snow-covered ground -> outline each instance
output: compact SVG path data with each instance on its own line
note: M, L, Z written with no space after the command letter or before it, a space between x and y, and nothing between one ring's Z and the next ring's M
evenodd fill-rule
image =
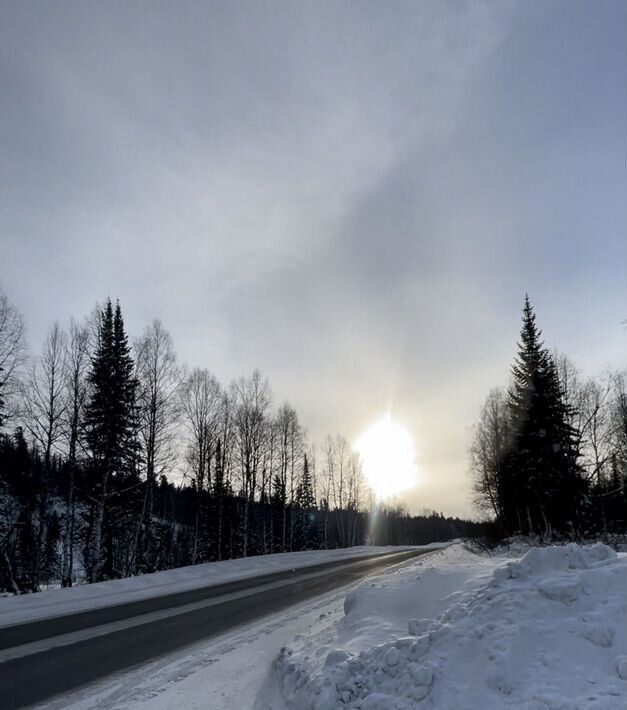
M413 708L452 710L624 710L627 706L627 557L603 545L533 548L517 559L476 555L459 544L401 565L363 581L215 639L50 704L46 708L76 710L166 710L177 706L186 710L406 710Z
M586 547L575 546L532 548L518 561L478 557L457 546L408 566L403 570L357 589L346 597L345 614L331 633L325 632L307 645L296 643L283 650L276 662L273 677L257 701L260 708L297 708L301 710L407 710L418 707L452 710L521 708L527 710L625 710L627 706L627 555L619 555L603 544Z
M52 589L44 593L15 596L0 597L0 627L28 621L57 616L186 591L292 569L303 568L334 561L357 559L373 555L413 549L413 547L393 546L385 547L362 546L350 548L274 554L189 566L166 571L88 585L81 585L66 589ZM437 549L449 543L433 543L423 547Z
M295 606L282 613L245 626L234 633L229 633L194 646L143 667L111 678L94 686L45 704L46 710L167 710L178 707L188 710L245 710L254 708L285 708L276 682L275 663L286 643L304 647L320 643L320 637L335 638L338 624L344 618L345 597L360 585L351 584L303 604ZM397 582L399 586L414 577L418 568L403 562L380 576L369 577L363 588L386 588ZM436 590L430 589L428 595L434 598L445 590L456 593L465 575L474 576L477 570L472 564L460 576L453 572L447 582L442 579ZM381 625L389 624L384 617L391 609L381 609ZM399 608L399 621L390 628L392 632L400 625L403 614ZM453 566L456 557L447 561Z

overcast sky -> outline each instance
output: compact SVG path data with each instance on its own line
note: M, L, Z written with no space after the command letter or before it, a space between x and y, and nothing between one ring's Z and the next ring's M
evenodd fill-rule
M489 388L506 382L515 347L524 292L529 291L548 345L566 352L589 374L626 364L627 272L627 4L622 0L587 2L267 2L0 2L0 276L6 293L24 314L34 349L53 320L85 315L108 295L120 299L130 333L137 334L157 316L174 336L180 358L191 366L207 366L224 382L258 367L269 377L277 401L291 400L314 439L339 431L352 441L387 409L412 432L420 457L422 484L407 496L413 511L429 506L451 514L471 512L466 459L471 425Z

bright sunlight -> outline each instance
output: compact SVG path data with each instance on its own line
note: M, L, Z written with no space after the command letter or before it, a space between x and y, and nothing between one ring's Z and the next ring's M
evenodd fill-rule
M417 484L418 472L414 444L411 436L405 427L392 421L389 413L359 436L354 446L362 460L364 474L369 484L379 499L389 498Z

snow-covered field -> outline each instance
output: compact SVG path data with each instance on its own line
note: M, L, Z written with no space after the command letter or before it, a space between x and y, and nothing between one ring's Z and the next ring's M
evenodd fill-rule
M49 709L166 710L177 706L186 710L407 710L411 708L450 710L620 710L627 708L627 557L603 545L532 548L519 558L478 556L458 544L372 577L229 634L100 684L97 688L45 705Z
M373 555L413 549L413 547L393 546L386 547L360 546L351 548L274 554L202 564L117 580L76 586L68 589L53 589L40 594L0 597L0 627L18 623L67 614L201 588L297 568L304 568L328 562L358 559ZM437 549L449 543L433 543L423 547Z

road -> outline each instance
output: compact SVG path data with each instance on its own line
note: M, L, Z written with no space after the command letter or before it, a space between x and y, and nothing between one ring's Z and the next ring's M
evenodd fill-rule
M413 550L374 556L350 561L337 561L198 589L49 619L0 628L0 707L4 710L27 707L94 682L109 675L138 666L148 661L284 609L305 600L351 583L384 568L434 550L417 548Z

